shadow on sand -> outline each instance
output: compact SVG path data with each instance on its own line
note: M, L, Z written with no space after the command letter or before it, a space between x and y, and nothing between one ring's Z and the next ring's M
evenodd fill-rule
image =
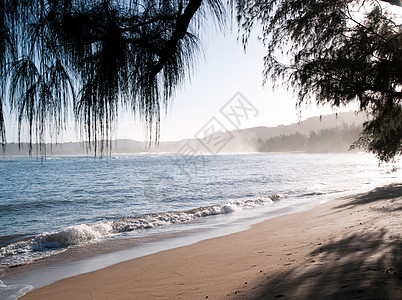
M347 202L347 203L337 207L338 208L343 208L354 207L360 205L373 203L379 200L389 200L398 197L402 196L402 183L396 183L385 186L379 187L367 193L362 194L357 196L354 196L354 200ZM393 210L402 210L402 206L400 206Z
M402 246L401 241L387 238L384 229L374 233L356 234L336 242L320 247L311 252L307 264L293 269L273 278L268 278L258 297L249 299L275 299L279 298L296 299L402 299L402 262L401 258Z
M324 245L319 244L316 249L309 254L304 265L298 265L289 270L265 279L260 285L257 297L247 297L243 299L276 299L280 298L287 299L402 299L402 241L399 233L393 235L385 228L367 228L358 232L352 233L343 238ZM389 210L395 212L400 210L401 206L397 206L391 199L402 196L402 184L394 184L378 188L366 194L360 195L354 200L336 208L351 208L355 206L367 204L371 206L378 199L391 201Z

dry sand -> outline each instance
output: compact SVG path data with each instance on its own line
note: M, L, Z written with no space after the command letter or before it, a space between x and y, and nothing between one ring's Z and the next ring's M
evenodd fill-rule
M287 215L270 220L254 226L249 230L231 235L210 239L188 246L166 251L125 262L97 271L66 279L36 290L26 295L23 299L243 299L402 299L402 183L398 183L376 189L370 192L333 200L307 211Z

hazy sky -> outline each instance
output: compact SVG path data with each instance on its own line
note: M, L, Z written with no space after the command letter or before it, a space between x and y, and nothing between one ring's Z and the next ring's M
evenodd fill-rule
M161 140L175 140L194 137L212 118L216 118L226 128L230 130L236 128L221 114L220 109L239 91L254 107L258 112L257 117L253 111L246 118L242 118L239 128L245 128L259 126L273 126L298 122L298 112L295 108L296 99L291 91L287 92L285 88L278 88L273 91L270 82L263 88L263 59L265 51L262 45L254 39L251 40L245 53L242 46L237 39L237 28L231 32L221 33L214 30L209 30L203 41L205 58L200 60L196 71L192 78L177 95L169 109L167 115L162 115L161 134ZM125 123L121 121L115 136L122 138L144 139L144 131L142 125L133 126L133 121L126 119ZM323 114L329 114L335 112L331 107L319 108L314 105L302 111L302 119ZM356 110L353 106L342 110Z
M231 33L227 29L225 34L211 30L206 30L202 40L204 52L204 58L200 57L191 80L177 94L169 108L167 114L162 116L160 141L176 140L193 137L213 118L222 124L225 129L230 130L237 128L246 128L258 126L273 126L298 122L298 113L295 107L296 100L293 94L284 88L278 88L273 92L270 82L263 88L262 84L263 58L265 51L263 47L255 38L251 39L246 52L237 40L237 30L235 25ZM221 114L220 110L237 92L241 93L255 109L235 127ZM140 122L134 122L132 116L127 114L120 116L120 120L114 131L113 138L122 138L140 140L145 140L146 132L144 124ZM303 110L300 118L305 119L312 116L329 114L335 112L329 107L319 108L314 105ZM80 140L74 125L70 125L62 137L62 141L75 141ZM17 124L7 121L7 142L17 141ZM356 110L352 107L342 110Z

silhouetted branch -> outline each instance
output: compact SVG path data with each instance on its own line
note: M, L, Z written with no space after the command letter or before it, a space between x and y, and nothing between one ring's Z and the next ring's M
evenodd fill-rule
M202 0L190 0L182 15L179 15L176 28L172 35L171 39L167 42L163 52L158 62L149 75L153 77L157 75L165 65L168 59L172 56L176 49L178 42L186 35L188 27L193 17L196 12L200 7L202 3Z

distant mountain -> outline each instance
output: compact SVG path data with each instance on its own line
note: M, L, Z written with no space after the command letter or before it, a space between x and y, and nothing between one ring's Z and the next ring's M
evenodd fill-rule
M364 118L362 114L357 115L353 112L348 112L335 115L335 114L319 117L312 117L294 124L288 125L281 125L274 127L257 127L226 132L215 133L211 135L207 135L202 139L188 139L179 141L165 142L160 142L158 146L153 146L148 150L147 143L138 141L122 139L113 141L112 146L112 154L126 153L126 154L147 152L154 153L177 153L185 155L191 155L197 153L213 153L211 154L224 153L255 152L261 151L261 143L274 137L298 134L307 136L312 132L330 128L341 127L345 125L354 125L359 126L364 122ZM69 142L54 145L46 144L46 155L93 155L93 152L88 150L85 142ZM4 155L8 156L19 155L28 155L28 145L24 143L19 146L15 143L8 143ZM37 145L33 145L33 155L41 154Z
M258 127L250 128L233 132L235 138L235 142L227 145L227 149L221 149L224 151L235 152L242 149L247 149L246 145L248 145L248 151L260 151L260 142L275 137L283 135L292 135L297 133L308 136L313 131L317 132L321 130L349 125L361 126L365 119L363 114L357 114L353 112L346 112L343 113L327 115L320 117L312 117L294 124L288 125L281 125L274 127Z
M67 155L94 155L94 151L87 147L87 143L83 142L65 142L67 143L50 144L46 144L42 150L46 150L42 152L37 144L34 144L32 148L32 155ZM112 153L137 153L146 152L146 144L143 142L125 139L117 140L112 142ZM27 143L22 143L19 145L16 143L7 143L4 154L7 156L24 156L29 155L29 147Z
M250 138L253 137L257 139L266 139L283 134L293 134L297 132L304 134L309 134L310 131L317 131L322 129L335 127L340 126L344 124L351 125L359 125L363 123L365 119L361 113L357 114L353 112L345 112L343 113L327 115L320 117L312 117L294 124L288 125L281 125L274 127L258 127L250 128L242 130L235 132L236 135L245 137L246 136Z
M262 139L257 142L259 152L300 152L317 153L340 152L345 152L349 151L351 145L358 140L362 127L361 125L354 125L356 124L349 125L344 123L342 126L339 126L322 129L315 131L310 131L309 134L302 134L298 132L291 134L283 134L263 140Z

